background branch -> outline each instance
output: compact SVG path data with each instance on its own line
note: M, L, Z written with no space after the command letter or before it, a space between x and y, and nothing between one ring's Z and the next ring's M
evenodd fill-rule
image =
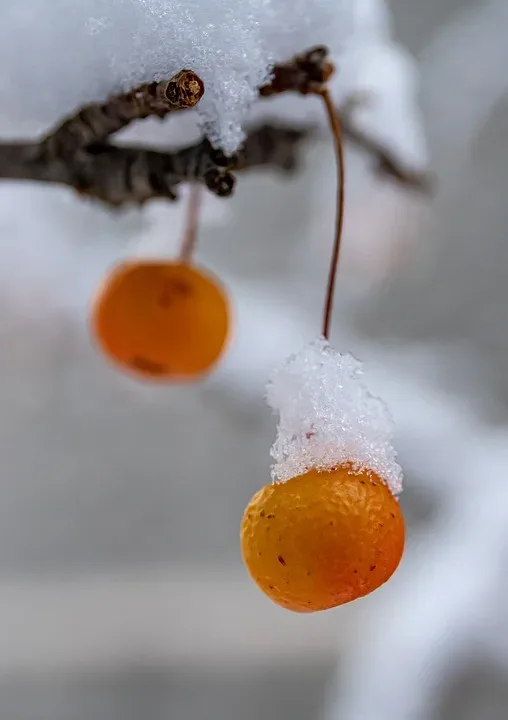
M343 134L352 144L365 151L374 158L376 171L381 175L388 176L406 188L416 190L428 195L432 194L434 187L434 180L429 174L411 170L403 166L394 154L373 138L359 130L347 113L339 111L341 117Z

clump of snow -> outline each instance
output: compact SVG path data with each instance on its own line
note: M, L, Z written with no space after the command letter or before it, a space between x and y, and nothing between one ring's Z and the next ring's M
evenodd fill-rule
M197 109L201 125L214 143L228 152L234 151L243 138L242 125L257 94L257 87L268 79L271 65L317 44L327 44L333 53L341 50L355 23L354 3L349 0L50 0L18 0L3 7L0 28L0 130L7 125L16 133L35 126L41 132L85 103L103 100L115 92L128 90L143 82L166 78L183 68L194 69L205 80L205 94Z
M267 402L280 416L276 441L270 451L275 462L272 468L273 482L283 482L314 468L322 470L350 462L354 468L371 470L380 476L396 496L402 489L402 471L396 460L396 454L392 444L392 419L384 402L370 393L363 383L361 363L351 355L338 353L322 338L304 346L302 351L290 357L282 367L273 374L267 389Z

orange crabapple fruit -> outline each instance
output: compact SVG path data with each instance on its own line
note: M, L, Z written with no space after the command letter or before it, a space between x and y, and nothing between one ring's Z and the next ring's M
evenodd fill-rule
M99 347L116 366L143 379L170 381L194 380L208 373L220 359L227 342L231 321L227 295L219 282L213 275L185 262L177 261L128 261L120 264L111 271L97 291L90 313L91 328Z
M303 613L330 609L369 594L388 580L399 565L405 543L405 525L399 503L385 483L375 474L367 470L357 471L347 464L330 470L313 470L284 482L267 485L256 493L245 510L241 527L241 544L243 559L251 576L260 589L275 603L289 610Z

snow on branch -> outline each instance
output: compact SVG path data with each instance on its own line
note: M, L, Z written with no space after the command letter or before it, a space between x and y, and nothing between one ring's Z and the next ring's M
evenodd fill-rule
M132 122L154 116L162 119L172 112L191 108L197 105L205 90L203 81L193 70L181 70L168 80L143 85L127 93L113 96L105 102L87 105L60 124L40 142L15 142L0 144L0 179L30 180L68 185L80 193L115 207L130 203L141 204L153 198L177 199L176 187L183 182L199 182L217 196L224 197L232 194L235 182L232 170L244 170L258 165L273 166L289 172L295 168L297 146L308 132L292 128L263 125L248 136L236 154L228 155L213 147L207 137L196 144L171 153L140 147L116 146L108 142L110 136L123 129ZM313 93L330 78L335 69L324 46L317 46L295 56L287 62L274 66L271 81L258 89L261 98L292 92L304 95ZM348 122L344 111L344 133L377 157L380 169L403 184L421 189L427 187L426 179L419 175L410 175L381 147L368 137L362 135Z
M192 68L205 83L206 92L196 110L196 120L213 145L229 154L236 151L245 138L245 126L259 87L268 81L273 67L313 44L325 44L334 55L342 53L345 43L355 34L357 9L349 0L240 0L80 0L18 0L3 7L0 29L0 104L2 108L1 125L10 129L23 126L37 132L49 127L81 105L86 105L154 81L160 81L172 76L182 68Z
M235 181L231 172L232 168L243 169L257 165L275 165L288 171L295 167L294 146L304 135L303 131L264 126L247 138L238 154L229 156L214 148L206 137L197 144L173 153L108 144L108 138L134 121L152 116L163 118L170 112L194 107L204 94L204 82L192 70L182 70L167 81L144 85L128 93L114 96L104 103L96 103L86 106L66 120L39 143L12 143L0 145L0 178L24 179L70 185L80 193L114 206L130 203L142 203L157 197L177 200L176 186L183 181L201 182L217 196L225 197L232 193ZM273 94L293 90L304 92L311 83L330 75L334 68L326 59L326 48L316 48L296 57L286 64L275 68ZM266 85L262 91L270 94L270 85Z

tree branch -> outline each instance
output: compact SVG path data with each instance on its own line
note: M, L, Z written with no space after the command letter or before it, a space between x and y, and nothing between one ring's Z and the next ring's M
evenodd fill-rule
M232 194L235 181L232 170L246 170L258 166L272 166L288 172L295 167L297 146L306 133L282 127L263 126L250 134L236 157L228 158L213 148L206 138L197 144L172 153L150 150L141 147L98 145L79 150L69 157L49 159L41 154L37 143L12 143L0 145L0 178L46 182L70 186L80 193L115 207L131 203L140 204L155 198L177 199L177 186L182 182L200 182L217 196L225 197Z
M197 74L190 70L182 70L168 80L145 84L127 93L113 96L104 103L95 103L84 107L50 132L40 145L40 150L47 158L68 157L78 150L91 145L102 144L112 135L124 128L132 122L154 116L163 119L171 112L194 107L200 100L204 92L204 84Z
M235 181L231 171L269 165L290 173L296 166L298 145L310 131L266 125L250 133L238 154L229 158L213 148L207 140L173 153L160 152L140 147L116 146L108 143L109 137L134 121L153 116L164 118L171 112L194 107L203 95L204 83L192 70L182 70L167 81L143 85L128 93L113 96L107 102L88 105L59 125L39 143L19 143L0 144L0 179L28 180L62 184L75 188L77 192L116 207L129 203L141 204L152 198L177 199L177 186L182 182L200 182L216 195L224 197L231 195ZM296 92L303 95L317 93L334 73L334 65L329 61L327 47L317 46L274 68L271 82L261 87L258 94L263 98L286 92ZM347 104L341 112L345 136L377 158L380 171L394 178L403 185L428 191L429 183L426 176L406 171L393 155L357 130L349 117Z

